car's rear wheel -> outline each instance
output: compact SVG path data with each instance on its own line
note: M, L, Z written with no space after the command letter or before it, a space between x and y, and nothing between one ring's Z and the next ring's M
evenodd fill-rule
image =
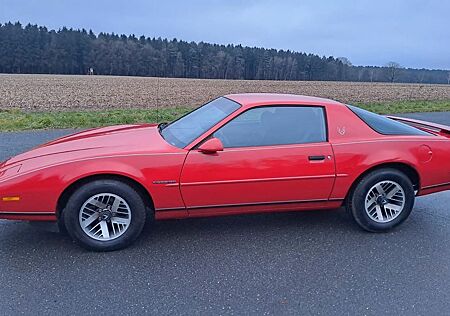
M137 191L132 187L122 182L105 178L104 180L96 180L86 184L77 189L70 197L64 210L64 221L67 231L72 238L82 246L88 249L98 251L110 251L124 248L131 244L140 234L144 226L146 218L146 208L143 200Z
M413 185L408 177L397 169L386 168L374 171L364 176L349 195L346 207L358 225L367 231L376 232L383 232L389 230L405 221L411 213L414 203L415 198Z

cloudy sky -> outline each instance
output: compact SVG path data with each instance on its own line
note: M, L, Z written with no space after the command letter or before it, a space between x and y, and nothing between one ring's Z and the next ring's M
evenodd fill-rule
M65 26L75 28L91 29L95 32L110 32L182 39L189 41L201 41L225 44L231 43L270 48L287 49L323 55L342 56L348 57L354 65L382 65L389 61L396 61L406 67L423 68L450 69L450 1L444 0L338 0L284 0L241 0L180 0L176 1L130 0L125 1L111 0L0 0L0 22L15 21L43 25L55 29Z

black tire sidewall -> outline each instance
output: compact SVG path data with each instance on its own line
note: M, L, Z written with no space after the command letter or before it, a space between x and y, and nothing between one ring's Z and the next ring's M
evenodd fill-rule
M95 180L95 181L85 184L76 190L69 199L64 210L64 222L68 233L77 243L87 249L97 251L110 251L124 248L131 244L140 234L145 224L146 216L146 207L140 195L130 186L122 182L114 180ZM120 236L115 239L108 241L102 241L96 240L88 236L82 229L79 222L79 213L82 206L88 199L97 194L112 193L119 196L125 200L131 209L131 223L127 230Z
M376 170L363 177L352 193L350 202L348 206L353 217L358 224L365 230L373 232L382 232L387 231L397 226L406 220L410 214L414 205L415 196L413 186L409 178L404 174L398 170L385 168L387 169ZM400 215L390 222L384 223L378 223L370 218L365 209L365 199L368 192L374 185L383 181L393 181L399 184L403 189L405 196L405 205Z

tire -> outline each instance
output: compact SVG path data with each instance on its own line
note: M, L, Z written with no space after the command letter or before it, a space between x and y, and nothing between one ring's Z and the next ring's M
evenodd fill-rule
M96 251L111 251L125 248L134 242L141 232L145 224L147 215L145 203L137 191L132 187L120 181L108 179L96 180L83 185L75 191L69 199L65 208L63 220L68 233L74 241L86 249Z
M59 233L65 236L69 235L68 234L67 230L65 225L64 216L65 211L63 210L60 215L57 222L58 227L59 231Z
M410 214L414 205L415 195L413 185L408 177L400 171L390 168L385 168L376 170L365 175L349 194L346 203L346 207L349 212L358 225L363 229L370 232L386 232L397 226L406 220Z

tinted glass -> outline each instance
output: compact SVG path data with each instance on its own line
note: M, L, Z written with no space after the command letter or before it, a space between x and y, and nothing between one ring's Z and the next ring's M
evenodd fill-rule
M168 125L161 130L161 134L165 140L176 147L183 148L189 144L216 124L235 111L241 106L238 103L222 97L214 100L195 110Z
M362 120L373 129L379 133L386 135L431 135L431 134L416 128L408 125L388 118L368 111L362 109L354 106L348 105L349 108Z
M214 136L220 139L225 147L239 147L260 146L322 142L326 141L326 128L323 108L319 107L279 106L274 107L261 107L252 109L243 113L228 123L216 132Z

